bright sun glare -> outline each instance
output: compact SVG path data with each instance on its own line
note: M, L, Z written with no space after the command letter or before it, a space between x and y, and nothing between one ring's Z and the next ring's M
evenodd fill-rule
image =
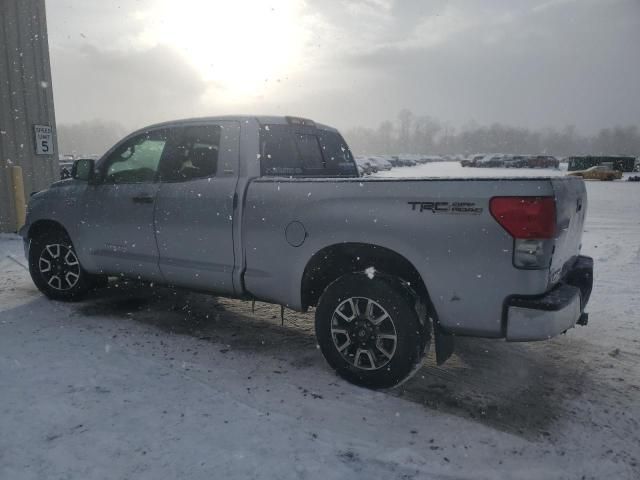
M215 0L161 1L153 10L139 14L146 25L141 38L146 43L168 45L182 53L201 73L203 79L211 84L210 90L219 101L237 102L266 93L270 86L282 80L297 68L306 35L304 30L299 2L292 0L273 2L254 0L219 1Z

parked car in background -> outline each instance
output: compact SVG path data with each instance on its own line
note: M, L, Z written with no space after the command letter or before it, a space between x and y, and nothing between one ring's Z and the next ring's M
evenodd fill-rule
M389 163L393 166L391 167L397 167L401 166L400 160L399 160L398 156L394 155L393 155L388 158Z
M612 166L612 169L621 171L622 172L632 172L637 164L637 160L635 157L618 155L612 156L574 156L568 157L568 171L583 171L593 166L608 164Z
M378 171L386 171L391 170L392 166L387 160L382 157L376 156L372 156L367 158L367 160L371 165L376 167Z
M560 161L556 157L548 155L533 155L528 157L527 164L528 168L559 168Z
M528 167L528 156L524 155L514 155L510 156L505 156L503 160L505 168L524 168Z
M587 180L593 180L610 181L622 178L622 172L613 169L607 166L598 165L587 169L586 170L576 171L568 173L569 176L574 176L581 177Z
M60 179L70 178L73 164L75 159L74 155L70 154L59 155L59 163L58 161Z
M459 161L463 167L473 167L477 166L477 162L481 160L481 159L485 157L485 154L473 154Z
M364 165L368 167L369 173L378 173L379 169L376 163L369 160L364 161Z
M475 162L474 166L483 167L500 167L504 166L504 160L505 154L488 154L483 157Z
M428 163L447 161L457 161L460 159L456 157L458 156L448 155L443 156L437 155L428 155L424 156L420 156L416 161L421 164Z
M461 162L463 166L472 166L490 168L497 168L501 167L508 168L559 168L560 161L555 157L550 155L537 155L489 154L482 156L474 156L472 160L468 160L463 163Z
M355 157L355 161L358 167L358 171L359 171L361 175L369 175L373 173L377 173L378 170L376 166L371 163L368 158L364 157Z

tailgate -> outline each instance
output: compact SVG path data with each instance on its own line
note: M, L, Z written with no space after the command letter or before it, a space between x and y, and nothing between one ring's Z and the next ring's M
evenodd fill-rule
M550 271L550 283L554 284L564 277L566 273L572 266L580 252L584 224L587 206L587 198L585 185L583 180L575 177L560 177L551 179L556 201L557 233Z

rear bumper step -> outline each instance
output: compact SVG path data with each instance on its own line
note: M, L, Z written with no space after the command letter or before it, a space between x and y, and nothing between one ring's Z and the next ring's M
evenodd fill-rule
M507 299L505 307L506 325L505 337L509 341L532 341L549 339L562 333L578 324L587 325L588 316L584 311L591 293L593 280L593 261L590 257L580 256L563 281L544 294L536 296L512 296Z

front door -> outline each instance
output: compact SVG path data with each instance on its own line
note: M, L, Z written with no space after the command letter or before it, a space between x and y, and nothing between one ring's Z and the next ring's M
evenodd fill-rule
M168 130L162 129L143 133L125 140L98 164L95 184L89 185L85 192L84 217L79 229L81 238L78 244L89 250L89 257L95 269L104 273L148 280L161 280L158 264L158 251L154 230L154 214L155 202L159 186L156 179L159 163L167 142Z
M160 269L165 280L172 284L222 293L233 294L234 245L233 241L234 199L238 174L239 140L240 127L238 122L221 121L214 124L208 123L192 124L177 128L171 133L175 140L163 157L160 167L160 185L156 202L155 220Z

